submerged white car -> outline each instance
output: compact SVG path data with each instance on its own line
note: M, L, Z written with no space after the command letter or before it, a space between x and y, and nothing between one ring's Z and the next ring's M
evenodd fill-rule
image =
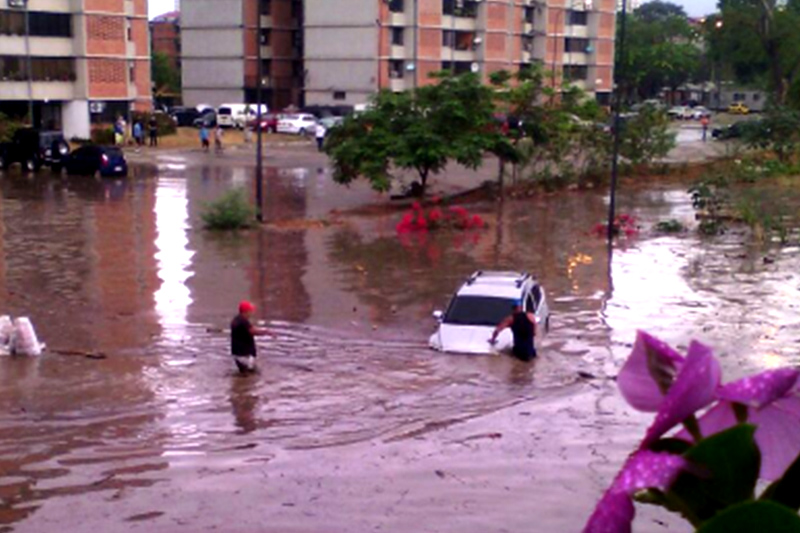
M443 352L469 354L487 354L499 352L509 352L513 347L513 336L509 329L504 330L498 337L496 344L492 345L490 341L495 327L512 312L515 301L521 301L525 311L534 313L537 323L537 337L549 330L549 320L550 314L544 290L536 279L528 273L480 271L473 274L461 287L452 299L446 312L436 311L433 316L440 322L438 329L429 342L431 348Z

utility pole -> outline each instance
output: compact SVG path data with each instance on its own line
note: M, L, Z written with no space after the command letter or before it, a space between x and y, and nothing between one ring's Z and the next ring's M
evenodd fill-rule
M622 19L620 23L619 40L618 44L619 48L619 57L623 58L616 73L616 77L618 81L615 88L616 92L616 104L614 112L614 136L612 162L612 170L608 219L607 236L610 251L612 247L614 232L614 223L616 207L616 192L619 168L619 156L621 141L621 123L620 116L623 99L620 81L625 79L625 55L627 16L627 0L622 0L622 8L621 13Z
M257 72L256 99L257 103L256 120L257 137L256 156L256 217L258 222L262 223L264 219L263 214L263 152L262 139L263 135L262 120L263 80L262 39L262 4L263 0L257 0L256 4L257 14Z
M418 62L419 56L418 52L419 46L419 0L413 0L413 33L414 37L413 50L413 64L414 68L413 73L413 87L416 89L418 85L418 77L419 67Z
M28 105L28 119L30 123L30 126L34 126L33 99L33 78L30 39L30 21L28 0L21 0L24 11L25 40L26 58Z

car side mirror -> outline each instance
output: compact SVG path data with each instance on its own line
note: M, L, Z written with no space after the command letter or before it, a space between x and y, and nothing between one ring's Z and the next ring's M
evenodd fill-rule
M437 310L433 312L432 315L436 320L441 322L442 321L444 317L444 313L442 311L438 310Z

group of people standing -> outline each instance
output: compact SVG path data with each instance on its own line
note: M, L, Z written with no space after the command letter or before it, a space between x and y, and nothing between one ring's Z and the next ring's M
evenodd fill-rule
M123 117L120 115L114 125L114 136L115 144L123 147L126 143L127 123ZM145 145L145 127L141 120L136 120L133 124L131 133L133 141L137 147L141 147ZM147 131L149 138L149 147L158 147L158 123L155 116L151 116L147 123Z
M217 125L214 130L214 135L215 153L220 154L223 152L224 129L219 125ZM210 132L207 125L203 124L199 131L199 135L201 143L201 146L204 152L209 152L210 148Z

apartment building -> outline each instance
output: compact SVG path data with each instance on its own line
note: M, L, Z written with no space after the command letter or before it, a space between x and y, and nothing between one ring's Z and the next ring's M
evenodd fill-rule
M604 104L609 102L613 83L613 72L616 0L343 0L336 2L325 0L306 0L304 22L305 103L311 105L354 105L363 103L379 88L400 91L431 82L429 74L449 68L457 73L476 72L486 79L493 72L500 70L515 70L537 62L554 74L549 79L559 87L565 80L588 91Z
M302 104L304 71L302 58L303 44L302 24L304 8L302 0L200 0L182 0L181 5L182 65L183 104L192 106L203 104L218 106L224 103L255 103L259 69L257 47L261 47L263 82L263 101L272 109L282 109L288 106ZM263 30L258 34L258 16Z
M168 58L170 66L179 72L181 65L181 46L180 23L180 11L172 11L158 16L149 21L151 45L151 52L154 54L158 53L163 55Z
M629 13L639 8L642 4L642 0L627 0L626 8ZM618 11L621 11L623 6L623 0L617 0L617 7Z
M12 116L27 117L29 102L33 104L33 124L40 127L63 129L68 137L89 138L91 123L110 122L118 115L126 116L130 110L146 110L151 108L150 65L147 13L147 0L0 0L0 111Z

